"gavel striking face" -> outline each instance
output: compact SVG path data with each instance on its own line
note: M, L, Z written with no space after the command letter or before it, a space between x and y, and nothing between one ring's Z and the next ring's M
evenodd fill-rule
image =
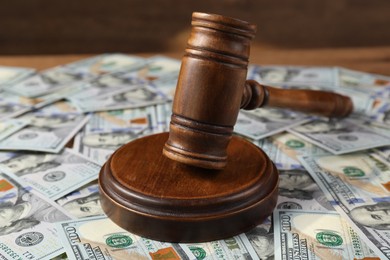
M179 162L203 168L214 169L222 169L226 166L227 160L226 150L232 135L234 126L240 109L253 109L265 106L284 108L332 117L344 117L351 113L353 106L350 98L337 94L323 91L301 90L284 90L261 85L253 80L246 80L250 43L255 34L256 26L240 20L212 14L198 13L193 13L192 20L192 29L182 63L173 104L173 113L171 118L169 138L165 144L163 154L169 158Z

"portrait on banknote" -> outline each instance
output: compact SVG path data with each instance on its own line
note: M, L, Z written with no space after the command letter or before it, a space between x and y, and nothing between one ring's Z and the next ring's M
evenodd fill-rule
M324 194L320 189L308 172L304 169L292 169L290 170L279 170L279 198L277 208L282 209L305 209L328 210L334 210L326 198Z
M0 210L1 214L0 223L0 236L9 234L33 227L43 222L53 223L59 221L69 219L69 217L65 216L62 212L55 208L44 200L32 193L22 188L18 190L17 198L15 201L9 200L5 201L1 199L0 204Z
M274 259L274 236L273 229L271 223L267 223L269 224L262 224L257 226L248 232L245 233L248 239L255 250L260 259L269 260Z
M390 201L383 201L373 204L368 204L355 207L350 210L349 215L356 224L375 229L382 230L390 230Z

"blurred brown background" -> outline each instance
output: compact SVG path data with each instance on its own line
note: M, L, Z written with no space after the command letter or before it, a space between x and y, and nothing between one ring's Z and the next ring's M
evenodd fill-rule
M254 23L259 27L254 44L269 48L322 48L345 47L390 46L390 0L286 0L281 1L251 0L158 0L154 1L124 0L103 1L99 0L60 1L38 0L16 0L8 1L2 0L0 11L0 55L17 54L52 54L120 52L156 52L184 50L190 27L191 13L195 11L214 13L235 17Z

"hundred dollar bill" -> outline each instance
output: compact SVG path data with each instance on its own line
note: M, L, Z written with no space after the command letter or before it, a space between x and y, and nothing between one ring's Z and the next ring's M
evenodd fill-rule
M81 111L85 112L102 111L122 109L136 108L143 107L155 104L165 103L170 99L161 92L158 92L153 88L148 85L142 85L138 86L133 86L133 87L118 91L113 91L105 95L101 95L94 99L89 99L82 102L78 100L74 99L69 100L76 105Z
M141 67L145 66L145 59L141 57L119 53L107 53L76 61L76 62L66 64L64 67L69 71L73 71L81 73L87 75L96 76L104 74L112 73L120 71L127 71L135 69Z
M241 259L254 260L259 258L251 244L248 239L244 234L236 236L222 240L214 241L206 243L196 243L180 244L183 248L187 247L197 259L207 260L228 259Z
M57 205L42 197L29 188L23 186L14 179L5 175L0 172L0 259L49 259L63 252L63 247L59 240L56 228L54 222L63 221L70 219L64 211Z
M0 88L7 85L11 85L34 73L35 73L35 69L29 68L20 67L0 66Z
M293 84L304 84L308 85L319 86L332 87L336 85L337 81L337 73L336 68L332 67L316 67L294 66L261 66L253 65L249 67L248 77L250 78L266 84L284 85Z
M313 155L326 154L330 153L323 149L304 140L290 133L280 133L267 138L255 141L254 142L256 145L262 148L274 163L278 169L299 169L303 168L297 156L308 155Z
M55 154L33 153L20 152L12 154L7 160L0 160L0 168L7 174L13 176L16 180L20 180L33 188L51 200L55 200L71 192L85 184L97 178L100 170L101 166L80 154L65 148L61 153Z
M137 70L131 72L134 78L145 80L151 83L153 82L157 84L160 82L165 82L171 80L177 79L179 72L181 64L180 60L170 58L163 56L158 55L151 57L146 60L146 65L142 67Z
M87 80L89 76L79 72L75 71L70 71L62 66L58 66L38 73L25 79L21 81L16 84L10 85L6 88L6 90L19 95L30 98L34 98L54 92L60 89L71 85L76 82Z
M122 132L131 131L135 133L142 132L151 127L151 123L152 115L156 113L153 107L150 106L148 107L132 109L126 109L116 110L101 112L94 113L91 117L89 121L85 126L85 131L88 132L98 133L117 132Z
M91 99L98 99L105 96L110 93L114 91L119 91L133 88L139 86L144 85L146 82L134 77L131 73L117 72L118 73L105 74L88 81L83 85L83 89L68 98L69 99L76 103L88 102Z
M335 212L307 211L290 210L276 210L273 215L274 219L275 251L275 259L368 259L380 259L366 244L353 229L340 215Z
M77 108L76 106L75 106L70 102L66 100L61 100L56 102L55 102L45 106L39 109L39 113L44 114L81 114L81 113Z
M334 211L333 206L329 202L325 195L308 172L304 169L280 170L279 168L279 194L277 204L277 209L294 209L311 210Z
M261 108L251 111L240 111L236 124L234 127L234 131L239 134L245 136L254 140L258 140L272 135L283 131L289 128L303 123L309 120L307 116L303 114L290 111L286 110L271 108Z
M359 90L365 93L379 96L384 97L389 97L390 91L389 93L390 87L390 77L372 74L364 72L356 71L343 68L337 68L338 80L338 86L345 88L351 88L355 90Z
M104 211L101 207L99 188L97 181L93 181L63 197L57 200L56 199L56 203L66 210L67 213L76 218L81 218L97 216L104 215Z
M130 110L118 110L96 113L92 115L91 119L84 129L75 136L73 148L79 152L99 163L105 163L114 151L121 146L137 138L150 134L155 133L157 128L156 123L155 109L151 106L148 107Z
M320 119L320 118L290 129L288 131L334 154L342 154L388 145L390 144L390 135L382 131L375 130L373 127L368 127L364 126L364 122L356 119L330 120Z
M9 120L0 122L0 140L4 139L10 135L18 131L24 127L28 124L28 121L24 120L11 119Z
M390 219L390 169L389 164L374 157L372 153L367 152L336 156L301 157L303 164L314 178L329 200L334 202L334 207L341 215L349 220L351 225L359 234L362 238L367 237L366 243L374 247L372 247L379 256L390 258Z
M75 220L65 221L57 224L59 231L61 240L65 248L67 256L72 260L75 259L79 260L86 259L111 259L109 260L135 259L196 259L191 252L176 244L155 241L132 234L113 223L109 218L103 216L101 217L93 217Z
M31 106L29 106L17 103L6 101L0 100L0 120L8 119L11 118L16 117L31 110L32 109ZM1 92L0 94L1 96Z
M90 116L86 116L77 114L53 114L31 113L22 118L30 121L28 126L12 134L6 139L0 141L0 149L7 150L27 150L58 153L66 144L83 126L88 120Z
M271 217L268 217L263 223L257 226L249 231L245 233L245 235L254 249L258 257L262 260L274 260L274 235L272 222Z

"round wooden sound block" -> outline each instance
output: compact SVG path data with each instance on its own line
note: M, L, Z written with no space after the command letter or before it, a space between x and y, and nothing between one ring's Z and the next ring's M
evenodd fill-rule
M162 155L162 149L168 137L168 132L145 137L131 142L118 149L111 157L102 168L99 178L102 206L105 212L115 223L132 233L159 241L180 242L203 242L227 238L249 230L259 224L272 213L277 201L278 172L272 162L263 151L251 143L241 138L233 136L228 148L228 164L224 170L209 170L186 165L169 159Z

